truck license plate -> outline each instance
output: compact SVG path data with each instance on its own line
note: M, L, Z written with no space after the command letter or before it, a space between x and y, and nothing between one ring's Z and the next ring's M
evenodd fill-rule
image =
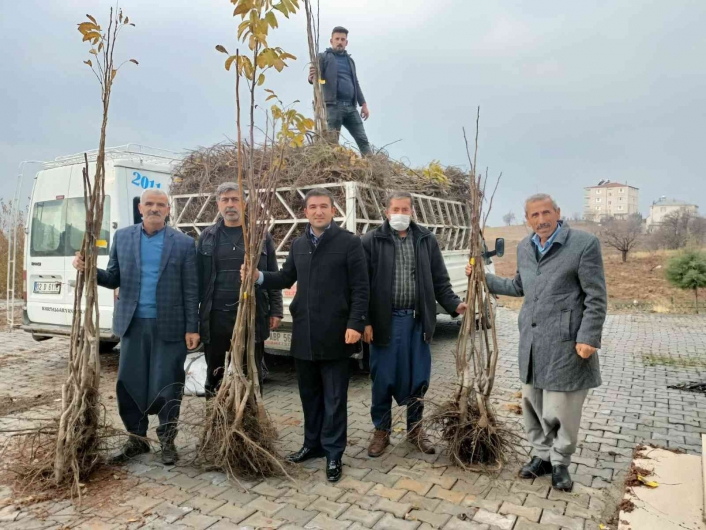
M289 349L291 345L291 333L278 332L274 331L270 333L269 338L265 341L265 345L271 347L277 347Z
M45 281L35 281L34 286L33 292L40 294L60 294L61 288L61 282L52 281L43 282Z

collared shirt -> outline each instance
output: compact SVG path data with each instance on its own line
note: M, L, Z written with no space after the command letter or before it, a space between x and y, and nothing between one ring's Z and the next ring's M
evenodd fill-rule
M547 240L544 246L542 246L539 235L535 233L531 239L535 245L540 255L544 255L549 250L561 229L562 227L562 223L560 220L556 229L553 233Z
M151 235L146 232L143 225L141 229L140 240L140 260L141 264L140 275L140 292L137 306L135 314L136 318L157 318L157 310L156 293L162 254L166 229L164 228Z
M324 229L324 233L321 234L321 236L316 236L311 225L309 225L308 230L308 234L311 241L315 247L317 247L326 230L330 229L331 223ZM259 271L258 277L255 281L256 285L261 285L264 281L264 275L262 271Z
M395 263L393 287L393 309L412 309L415 307L416 295L416 266L413 237L408 230L406 237L402 238L396 230L392 230L395 249Z
M324 233L321 234L321 236L318 236L314 233L313 228L310 224L309 226L309 235L311 240L315 247L317 247L321 238L324 235L325 231L329 229L331 225L330 224L324 229Z

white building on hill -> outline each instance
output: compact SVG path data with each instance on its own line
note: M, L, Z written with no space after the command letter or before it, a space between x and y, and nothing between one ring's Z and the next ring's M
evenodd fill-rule
M585 188L583 213L584 219L598 222L607 217L625 218L632 214L639 213L639 189L635 187L624 184L612 182L608 180L601 180L597 185Z
M669 199L664 196L653 202L650 208L650 213L646 223L646 229L651 230L662 224L664 218L669 215L683 210L698 215L698 206L694 204L679 200L673 199Z

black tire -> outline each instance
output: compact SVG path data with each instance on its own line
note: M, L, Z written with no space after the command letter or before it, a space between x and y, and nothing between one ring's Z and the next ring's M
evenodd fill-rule
M117 343L113 341L100 341L99 344L99 352L102 353L111 353L117 344Z
M32 337L34 341L39 342L45 341L51 338L50 336L37 335L33 333L32 332Z

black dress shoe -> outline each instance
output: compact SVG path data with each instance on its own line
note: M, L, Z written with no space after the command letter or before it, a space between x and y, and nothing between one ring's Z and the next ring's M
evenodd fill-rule
M545 461L540 458L535 456L526 464L522 467L519 473L519 477L525 479L531 479L552 473L552 466L551 462Z
M168 465L173 465L177 462L178 458L178 454L175 445L173 441L161 443L161 459L163 464Z
M287 456L286 459L288 462L296 464L304 462L311 459L324 457L325 455L321 448L314 449L305 447L302 447L300 450Z
M326 473L328 481L333 483L337 482L341 479L342 475L342 463L340 459L335 460L328 460L327 463Z
M148 453L150 452L150 446L148 442L142 439L131 436L130 437L120 450L109 459L109 463L115 465L124 463L141 454Z
M568 471L567 466L563 465L554 465L552 472L552 488L563 491L568 491L572 490L573 482Z

